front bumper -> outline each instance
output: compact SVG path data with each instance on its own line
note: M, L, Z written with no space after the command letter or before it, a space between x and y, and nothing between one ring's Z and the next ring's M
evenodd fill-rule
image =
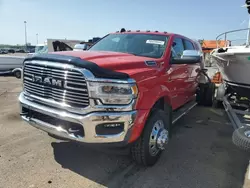
M138 111L119 112L113 111L95 112L91 112L87 114L83 115L70 112L31 101L26 98L22 92L19 97L19 100L21 108L21 115L22 119L26 121L31 125L37 128L56 136L67 139L85 143L118 143L123 142L127 143L130 137L131 130L134 124L135 119ZM105 130L103 134L97 133L99 129ZM116 131L112 130L116 129Z

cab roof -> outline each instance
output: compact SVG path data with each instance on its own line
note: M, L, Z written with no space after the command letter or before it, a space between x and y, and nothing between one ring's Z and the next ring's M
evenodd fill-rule
M117 31L109 34L122 33L120 34L124 33L128 34L129 33L134 33L147 34L151 34L166 35L171 35L174 33L169 33L165 31L164 32L156 31L152 31L148 30L144 31L138 30L128 30L123 32Z
M127 30L123 32L118 31L111 33L108 34L132 34L130 33L135 34L151 34L158 35L173 36L177 36L185 38L189 38L188 37L178 34L174 33L170 33L165 31L161 32L163 31L152 31L148 30L144 31L140 30Z

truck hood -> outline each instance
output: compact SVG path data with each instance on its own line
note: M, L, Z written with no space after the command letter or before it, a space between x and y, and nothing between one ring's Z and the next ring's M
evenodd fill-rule
M97 51L65 51L61 52L55 52L53 53L64 55L79 57L84 60L92 62L103 68L115 71L117 72L121 72L129 74L132 77L140 77L141 73L146 74L149 76L159 71L159 60L152 58L146 57L136 56L132 54L122 53L117 52ZM145 61L152 61L158 63L154 66L150 66L145 63Z

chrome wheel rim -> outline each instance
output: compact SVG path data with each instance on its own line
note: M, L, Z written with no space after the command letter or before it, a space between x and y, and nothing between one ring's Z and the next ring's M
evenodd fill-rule
M155 122L150 135L149 144L149 151L151 155L152 156L156 156L160 151L165 149L165 145L168 143L168 139L169 137L168 132L164 127L164 122L161 120L159 120Z
M244 133L246 137L250 138L250 130L246 131Z

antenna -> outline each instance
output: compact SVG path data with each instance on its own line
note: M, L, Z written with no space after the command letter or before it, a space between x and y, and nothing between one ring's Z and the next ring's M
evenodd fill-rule
M250 17L249 17L248 30L247 34L247 38L246 45L249 45L250 43Z

